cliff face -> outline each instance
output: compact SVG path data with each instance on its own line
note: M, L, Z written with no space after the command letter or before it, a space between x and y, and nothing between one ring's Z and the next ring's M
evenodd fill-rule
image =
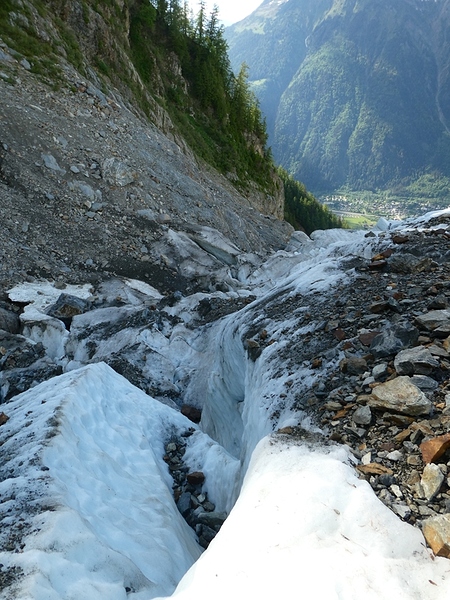
M0 18L4 24L0 52L0 184L2 199L0 278L4 286L27 277L40 276L80 281L88 277L98 279L115 273L144 279L171 291L213 286L218 282L194 280L180 266L181 258L170 254L170 239L174 231L192 238L204 227L218 229L243 251L265 253L286 243L292 228L279 220L283 210L283 193L280 186L267 193L251 183L243 196L231 181L197 158L183 139L164 106L165 77L182 78L175 54L162 62L151 56L147 59L155 63L150 86L143 83L129 54L130 8L126 2L109 2L94 10L94 3L57 1L45 5L23 1L20 5L8 0L0 10Z
M268 128L276 160L315 191L332 191L345 186L352 190L402 188L407 196L419 192L407 188L427 172L434 172L445 185L448 194L449 162L449 73L450 49L448 44L449 4L447 0L430 1L404 0L393 3L385 0L367 1L354 0L313 2L309 0L293 0L275 5L268 0L248 18L226 30L233 65L245 61L249 65L251 78L268 119Z

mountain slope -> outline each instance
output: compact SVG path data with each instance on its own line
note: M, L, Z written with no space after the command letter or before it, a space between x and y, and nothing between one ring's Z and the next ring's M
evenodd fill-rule
M2 198L0 281L3 287L27 277L43 276L72 282L118 274L144 279L169 292L216 284L208 277L207 282L187 281L180 257L169 258L170 250L152 247L178 230L195 238L202 227L216 228L246 252L266 252L284 246L293 228L283 221L283 189L271 163L261 150L261 139L238 132L242 140L227 152L214 135L227 135L226 125L221 131L216 118L189 92L189 82L183 77L178 56L166 49L162 40L155 40L147 56L149 78L145 82L132 48L132 17L139 6L156 11L149 3L113 1L107 3L55 1L50 2L6 0L0 7L0 187ZM214 169L194 144L201 138L214 165L213 153L233 160L234 171ZM176 102L170 104L168 89L186 90L175 97L184 103L187 126L182 132ZM260 166L254 179L249 171L251 164ZM183 133L189 127L191 135L189 146Z
M449 64L450 54L446 32L449 28L450 5L448 1L426 2L415 0L401 0L393 4L385 0L368 1L344 0L316 3L305 0L292 0L276 5L267 1L251 16L227 30L232 64L244 60L250 65L250 75L268 120L268 128L275 158L313 191L333 191L344 186L354 190L386 188L411 184L427 171L437 171L440 176L449 176ZM270 47L271 60L257 59L265 56ZM271 95L266 92L268 87L278 90ZM280 37L284 41L278 46L273 44ZM284 68L287 60L291 68Z

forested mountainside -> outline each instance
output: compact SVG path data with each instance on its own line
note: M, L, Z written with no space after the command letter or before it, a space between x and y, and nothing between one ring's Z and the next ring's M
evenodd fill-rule
M450 189L450 51L448 33L450 29L450 2L443 0L292 0L282 3L266 0L253 14L226 30L233 67L245 61L249 67L250 80L267 117L269 137L275 157L286 169L315 192L333 192L340 189L355 190L388 190L406 198L431 198L438 203L447 200Z
M265 214L283 218L284 187L277 173L267 141L266 125L255 97L248 86L246 69L241 69L236 75L232 72L217 8L208 15L202 3L196 16L181 1L111 0L106 2L55 0L44 2L40 0L5 0L0 7L0 35L9 60L2 79L11 85L16 85L17 65L26 65L27 71L56 92L67 87L68 66L88 81L93 82L106 96L114 87L136 112L174 139L177 145L222 173L239 193ZM327 210L317 205L329 227L335 225L335 220Z

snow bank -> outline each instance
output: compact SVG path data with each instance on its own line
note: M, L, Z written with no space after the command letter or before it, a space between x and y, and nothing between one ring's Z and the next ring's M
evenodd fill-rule
M194 534L183 520L172 498L172 481L163 458L165 441L174 433L186 431L194 425L179 413L147 396L103 363L98 363L50 380L18 396L5 407L10 418L1 430L3 456L8 458L16 473L1 484L2 496L13 493L16 499L30 497L44 509L26 517L32 520L32 532L24 540L25 546L20 553L0 553L0 561L7 567L20 566L26 574L16 598L23 600L89 599L114 600L128 597L147 598L171 592L181 577L201 553ZM199 431L191 443L194 454L199 455L198 444L205 455L215 456L216 463L228 461L232 478L236 470L232 460L205 435Z
M185 576L172 597L178 600L216 600L254 598L297 598L341 600L420 599L444 600L450 597L450 562L445 559L432 559L419 530L401 521L376 498L367 482L359 480L351 467L346 464L347 456L342 448L326 448L307 445L288 445L276 440L276 436L263 439L254 453L237 503L218 535L208 549Z

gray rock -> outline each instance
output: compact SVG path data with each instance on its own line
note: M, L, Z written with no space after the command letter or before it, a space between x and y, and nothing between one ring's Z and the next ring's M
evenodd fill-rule
M403 504L399 504L393 503L392 505L392 509L400 518L405 519L409 518L411 514L411 510L407 505Z
M136 177L135 173L128 165L116 158L109 158L104 160L102 166L103 178L111 185L115 185L123 187L134 182Z
M223 524L227 517L227 513L223 512L200 512L197 516L197 521L200 523L217 530Z
M285 249L288 252L296 252L300 251L312 243L312 241L309 236L305 233L301 231L294 231L291 236L288 244Z
M423 391L434 391L439 387L439 383L434 379L425 375L413 375L411 378L412 383L416 386Z
M20 321L18 315L12 311L6 309L0 306L0 330L8 332L12 334L17 334L20 330Z
M183 492L178 500L177 505L179 512L182 514L183 518L187 516L191 508L191 494L188 492Z
M378 381L386 376L388 372L388 367L387 363L381 363L376 365L375 365L372 370L372 375L376 382L377 381Z
M188 234L190 238L200 246L204 250L226 264L231 265L235 264L237 259L241 251L218 231L210 227L195 227L195 231Z
M53 155L49 154L42 154L41 157L44 163L45 167L49 169L50 170L61 173L61 174L65 174L66 171L60 167L57 161Z
M423 496L427 501L431 501L438 493L444 481L444 475L438 465L431 463L425 466L421 479L420 483Z
M199 536L200 536L208 543L209 543L214 539L217 534L215 530L210 527L206 525L200 525L200 531Z
M99 104L103 107L107 108L109 105L106 96L98 88L91 84L89 84L87 88L86 93L92 97L98 100Z
M44 357L33 362L29 365L23 366L9 370L0 370L0 403L8 400L14 396L38 384L62 373L62 367L56 364L48 358ZM43 347L40 343L35 345Z
M448 303L447 299L445 295L441 294L437 296L429 303L427 308L431 310L437 309L438 310L445 309L448 307Z
M408 253L404 253L400 254L395 254L390 257L389 264L390 270L395 273L400 273L405 274L425 271L430 267L433 261L429 257L420 258Z
M410 378L406 376L401 376L381 384L373 389L367 401L370 407L380 409L384 409L411 416L429 415L432 405L423 392L411 382Z
M157 221L158 215L153 210L149 209L142 209L137 211L137 214L142 217L149 220L150 221Z
M380 358L395 354L402 350L411 346L416 343L419 335L418 329L408 322L405 322L400 324L387 328L376 336L373 340L370 349L371 352L375 358Z
M403 350L397 354L394 360L394 366L398 375L411 375L415 374L424 375L429 375L433 369L439 367L439 362L434 358L429 350L421 345L410 349Z
M29 70L31 69L31 65L29 61L27 59L23 58L20 62L20 65L27 70Z
M435 310L419 316L416 319L417 324L422 328L428 331L432 331L439 327L445 326L450 324L450 311L445 309L443 310Z
M370 407L366 405L367 406L361 406L356 409L353 415L353 420L356 424L363 425L367 425L371 423L372 417L372 413Z
M0 61L5 62L12 63L16 62L14 58L0 49Z
M94 189L89 185L81 181L75 181L68 184L68 188L72 191L79 191L90 200L93 201L96 199L96 195Z
M403 455L400 451L396 450L393 451L388 453L386 456L387 459L394 462L397 462L403 459Z
M28 339L21 335L15 335L4 331L0 331L0 344L3 349L0 358L0 370L5 371L16 368L22 369L28 367L44 356L45 352L44 346L40 343L36 343Z

